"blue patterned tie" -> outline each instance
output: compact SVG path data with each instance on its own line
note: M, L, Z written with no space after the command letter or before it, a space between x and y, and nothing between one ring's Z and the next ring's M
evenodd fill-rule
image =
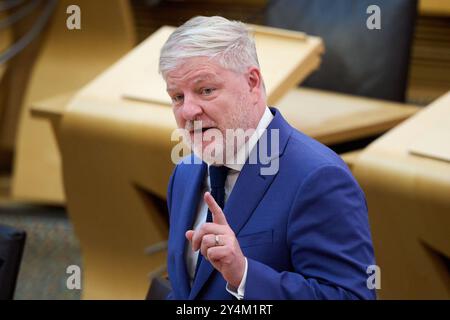
M229 168L225 166L209 166L209 176L211 188L211 194L221 209L223 209L225 200L225 183L227 176ZM208 210L206 222L212 222L212 215L208 207Z

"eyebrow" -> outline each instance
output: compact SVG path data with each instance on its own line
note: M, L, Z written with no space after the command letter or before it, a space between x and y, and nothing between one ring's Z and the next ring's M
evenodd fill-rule
M205 76L200 76L196 78L195 77L194 83L197 83L210 80L216 80L217 77L213 75L203 75Z
M196 84L206 81L217 81L217 77L211 74L207 74L205 75L201 75L194 77L193 83ZM173 91L177 89L176 87L172 86L167 86L166 89L166 91Z

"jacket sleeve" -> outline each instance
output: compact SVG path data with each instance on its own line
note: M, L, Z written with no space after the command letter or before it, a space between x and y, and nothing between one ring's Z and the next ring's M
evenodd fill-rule
M166 202L167 200L167 205L169 217L170 218L171 211L172 195L173 186L175 178L177 167L178 166L176 166L169 179L169 181L167 191L167 197Z
M170 220L171 208L172 198L172 194L173 186L175 178L177 167L175 167L175 168L171 176L170 176L167 193L167 205L169 217L169 222ZM167 294L166 299L167 300L174 300L173 293L173 291L171 291ZM169 281L170 283L170 278Z
M290 210L287 228L287 243L289 247L292 270L286 271L279 271L252 259L248 259L248 274L244 299L375 299L375 291L367 288L367 267L375 263L369 227L366 202L362 191L350 173L344 168L333 165L327 165L319 168L310 174L301 185L293 202Z

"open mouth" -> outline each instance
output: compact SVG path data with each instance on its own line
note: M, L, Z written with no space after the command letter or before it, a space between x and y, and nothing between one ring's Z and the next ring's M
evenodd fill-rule
M211 129L217 129L217 127L211 126L209 127L202 127L201 129L199 128L194 130L190 130L189 132L191 139L194 139L197 135L197 137L201 137L201 139L205 139L204 138L207 133L206 132ZM210 133L208 134L214 134L214 132Z
M215 127L205 127L200 130L194 130L190 131L191 134L193 134L196 132L200 132L201 130L201 133L203 133L210 129L212 129Z

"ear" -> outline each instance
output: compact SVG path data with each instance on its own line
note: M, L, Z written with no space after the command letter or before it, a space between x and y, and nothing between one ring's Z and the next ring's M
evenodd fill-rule
M248 69L247 76L247 81L249 88L250 93L254 93L259 94L261 91L262 77L260 71L257 67L251 67Z

